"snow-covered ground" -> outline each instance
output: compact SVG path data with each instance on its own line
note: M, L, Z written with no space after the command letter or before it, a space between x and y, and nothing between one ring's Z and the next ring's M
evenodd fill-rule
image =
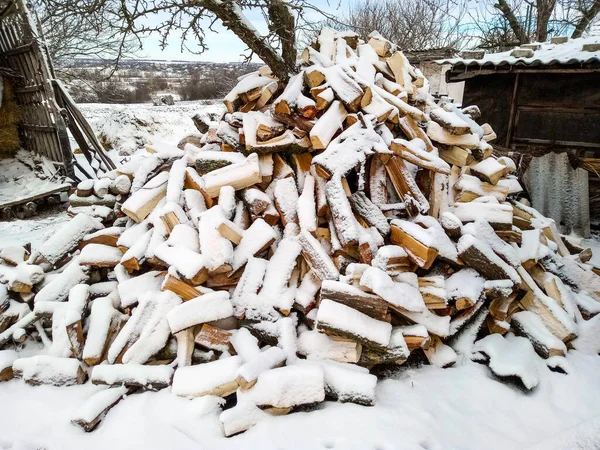
M0 385L0 396L3 406L0 416L0 448L7 449L147 449L370 449L374 450L411 449L596 449L600 447L600 357L570 351L567 357L569 375L541 370L540 384L531 394L492 379L486 366L464 361L457 368L441 369L429 366L402 369L377 385L377 404L373 407L327 402L317 410L269 418L245 433L228 439L222 437L218 420L219 397L207 397L190 400L177 397L167 390L131 395L111 410L97 430L89 435L69 423L76 408L100 388L90 385L58 388L46 386L32 387L17 379Z
M0 449L145 449L379 449L383 450L400 449L595 449L600 448L600 357L571 350L566 359L568 375L552 372L539 360L539 386L528 393L493 378L487 367L462 359L454 368L442 369L430 366L403 367L378 384L376 405L372 407L326 402L316 410L269 418L242 435L227 439L222 437L219 422L220 398L210 397L187 400L171 394L169 389L132 395L114 408L95 432L88 434L69 423L73 413L98 387L89 384L71 387L29 386L18 380L0 383ZM150 140L175 144L185 135L196 131L190 116L198 112L221 115L222 105L203 105L199 102L183 102L172 106L87 104L81 108L96 130L103 133L122 153L134 153ZM29 220L0 222L0 247L12 242L31 242L35 248L69 218L63 211ZM600 239L584 240L583 245L593 247L596 262L600 264Z
M144 147L147 143L160 141L175 146L183 136L198 132L191 118L197 113L218 119L226 110L220 101L191 101L187 102L177 102L173 105L154 106L150 103L125 105L121 104L79 104L80 109L102 141L121 155L129 155Z

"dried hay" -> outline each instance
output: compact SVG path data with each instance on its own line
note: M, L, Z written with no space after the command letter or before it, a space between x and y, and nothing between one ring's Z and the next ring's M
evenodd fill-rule
M20 143L18 129L18 125L21 115L21 111L12 94L13 89L10 81L5 78L1 81L4 83L3 96L0 108L0 156L5 156L19 149Z

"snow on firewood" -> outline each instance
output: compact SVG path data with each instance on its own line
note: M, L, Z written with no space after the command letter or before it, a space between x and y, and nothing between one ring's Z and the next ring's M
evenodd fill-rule
M384 347L389 343L392 328L390 324L385 322L374 319L352 308L330 300L323 300L319 306L317 318L317 328L322 331L335 336L347 337L369 345Z
M79 265L79 260L76 256L62 272L55 277L39 291L35 297L35 302L46 301L55 301L59 302L63 301L67 298L71 288L78 284L87 282L89 277L86 271L86 269Z
M55 233L47 240L42 244L38 250L50 264L55 264L62 258L77 247L78 243L88 234L104 227L98 220L84 214L78 214L61 229Z
M245 392L243 397L253 401L258 407L265 407L286 408L323 401L325 396L324 374L323 369L315 365L304 364L289 366L269 370L260 374L256 384Z
M418 312L424 311L426 307L419 289L407 283L401 282L396 282L386 273L382 270L374 267L369 267L363 274L360 280L360 286L365 288L381 297L392 306L401 308L409 311Z
M210 322L228 317L233 314L233 309L228 293L220 291L212 293L205 294L194 299L183 303L173 308L167 315L168 323L171 329L172 333L176 333L187 328L200 324Z
M286 353L278 347L272 347L259 353L237 369L236 378L237 384L244 389L248 389L255 384L260 374L269 370L283 365L286 360Z
M48 384L58 386L68 386L78 384L83 384L86 378L86 374L81 363L75 359L64 358L44 355L39 355L30 357L17 359L13 362L13 371L16 378L20 378L29 384L35 385Z
M159 390L168 387L171 383L173 376L173 368L169 366L151 365L145 365L131 363L127 364L104 364L94 367L91 374L91 383L99 385L106 385L114 387L122 386L133 387L140 387L152 390Z
M164 275L157 271L151 271L144 274L131 278L126 281L118 283L118 291L121 305L123 308L130 307L137 303L140 297L144 291L159 291L164 278Z
M81 405L71 417L71 422L76 425L80 426L87 432L92 431L100 422L109 410L128 394L129 389L123 386L119 387L109 388L102 389L89 397L83 405Z
M211 362L177 369L173 378L172 393L179 396L186 397L198 397L208 395L213 395L225 397L236 391L238 386L236 380L237 371L242 364L242 360L240 356L234 356Z
M108 350L108 360L111 364L121 361L126 364L130 362L142 364L164 347L170 333L169 325L167 321L168 313L181 303L181 298L169 291L161 292L153 292L149 291L142 294L139 298L139 304L133 312L131 317L121 330Z

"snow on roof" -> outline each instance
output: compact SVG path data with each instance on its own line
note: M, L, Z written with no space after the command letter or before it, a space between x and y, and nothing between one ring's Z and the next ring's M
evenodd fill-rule
M511 56L512 50L498 53L486 54L481 59L456 58L437 60L436 62L440 64L464 65L469 68L494 68L502 66L537 66L557 64L575 64L600 63L600 33L594 33L585 37L574 39L569 39L566 43L554 44L550 42L528 44L519 48L533 50L533 56L527 57ZM593 51L583 50L584 46L593 46Z

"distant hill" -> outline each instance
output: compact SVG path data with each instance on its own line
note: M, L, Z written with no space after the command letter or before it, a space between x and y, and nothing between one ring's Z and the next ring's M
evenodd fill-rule
M164 60L130 59L121 61L118 69L110 77L111 71L105 61L89 58L80 58L68 61L62 61L56 64L58 76L66 82L71 94L77 102L124 103L145 103L163 95L170 94L177 100L193 100L221 98L234 86L239 76L258 69L260 64L252 63L248 64L235 62L229 63L221 63L198 61Z

